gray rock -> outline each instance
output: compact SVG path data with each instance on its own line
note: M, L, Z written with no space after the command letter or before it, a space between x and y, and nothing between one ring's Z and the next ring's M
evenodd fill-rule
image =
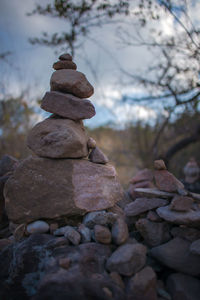
M117 272L122 275L127 276L131 276L141 270L145 264L146 260L146 251L147 251L145 246L141 244L126 244L121 246L114 251L107 261L107 262L106 266L108 270L112 272L113 271Z
M171 274L167 279L167 288L171 295L173 300L199 300L200 290L200 281L196 278L183 274L179 273L174 273L176 274Z
M171 237L169 231L169 225L166 223L160 223L152 222L144 218L143 219L139 219L136 223L136 227L139 232L144 239L145 242L148 246L153 247L160 245L170 240Z
M80 224L78 228L78 231L81 235L81 242L83 243L87 243L91 241L91 233L90 229L83 224Z
M81 99L74 96L70 94L66 94L57 92L46 92L46 93L42 100L41 107L43 109L48 112L50 112L60 116L66 118L74 120L88 119L92 118L95 114L95 109L93 105L89 100L85 99Z
M79 244L81 240L81 236L74 228L70 226L66 226L65 229L64 235L73 245L77 245Z
M112 238L113 242L117 245L120 245L126 242L129 236L128 227L124 219L119 217L118 217L114 224L113 223L112 230Z
M168 222L180 225L189 225L187 226L197 225L198 227L200 220L200 210L197 211L191 210L188 212L182 212L172 211L170 208L170 206L166 206L164 207L159 207L156 211L161 218Z
M140 215L140 214L152 209L154 209L158 207L164 206L168 204L167 200L162 199L158 198L137 198L136 200L128 204L125 208L125 213L127 217L136 216Z
M22 162L6 183L4 190L6 210L10 221L18 224L23 223L28 223L40 219L55 219L67 216L69 220L72 216L80 217L88 212L106 209L115 205L123 196L123 190L117 178L115 169L110 165L106 165L94 164L86 160L70 159L58 159L54 160L45 158L29 157ZM113 214L109 213L106 220L110 223L113 218Z
M30 234L37 233L45 233L49 231L49 225L48 223L44 221L39 220L34 222L33 222L27 225L26 231Z
M171 193L172 192L177 192L177 190L182 189L184 189L184 185L171 173L166 170L156 170L154 173L154 177L156 186L159 190Z
M94 233L95 241L103 244L110 244L111 242L111 234L110 230L106 227L101 225L95 225L94 228Z
M195 254L200 255L200 239L199 239L195 241L191 244L190 249L191 253Z
M178 237L183 238L187 240L192 242L198 239L200 239L200 230L196 229L197 228L183 227L173 227L171 231L172 236L174 237Z
M153 300L157 300L157 296L156 285L157 282L155 273L151 267L147 266L141 270L132 277L130 279L128 283L127 294L127 300Z
M56 158L79 158L86 157L88 154L87 142L88 138L85 132L82 122L65 119L57 119L49 118L39 123L30 131L28 136L27 143L28 147L36 154L41 157Z
M164 244L151 249L150 254L151 255L160 262L166 266L175 270L179 272L182 272L189 275L196 276L200 274L200 256L192 254L190 251L190 244L191 243L186 240L179 238L174 238L174 239Z
M62 69L54 72L51 77L50 83L51 89L51 91L58 91L66 93L70 93L80 98L85 98L90 97L94 93L94 89L93 87L88 81L85 75L82 73L75 70L66 69Z
M94 163L96 163L105 164L109 162L109 161L106 155L96 146L94 149L93 148L89 155L89 160Z
M138 195L139 194L142 197L159 198L167 199L171 199L175 194L174 193L170 193L162 191L158 190L160 189L154 188L135 188L135 193L136 191Z
M97 211L95 212L91 212L85 215L83 219L83 224L88 227L88 228L93 229L95 225L112 225L115 221L117 217L118 216L112 213L109 213L105 211Z

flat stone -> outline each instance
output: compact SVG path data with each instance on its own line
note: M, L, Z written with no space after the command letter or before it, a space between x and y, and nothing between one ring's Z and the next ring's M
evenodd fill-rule
M167 170L165 163L163 160L155 160L154 162L154 166L155 170Z
M91 229L93 229L95 225L111 225L115 222L117 215L114 214L110 212L102 211L98 211L94 212L91 212L85 215L83 219L83 224Z
M132 277L130 279L128 283L127 294L127 300L153 300L157 300L157 296L156 285L157 284L156 275L152 268L148 266L147 266L141 270Z
M153 171L149 169L142 169L144 170L140 170L130 181L130 183L134 184L142 181L152 181L153 179Z
M89 119L91 118L96 114L95 109L93 105L89 100L85 99L81 99L70 94L66 94L58 92L46 92L46 93L42 100L41 107L43 109L48 112L54 113L59 116L73 120Z
M56 70L65 69L71 69L76 70L77 68L76 64L74 62L67 60L60 60L62 61L57 61L57 62L53 64L53 68Z
M48 118L41 122L36 125L30 132L28 136L27 144L30 149L36 154L41 157L58 158L80 158L88 156L87 141L88 138L86 134L83 126L81 122L77 121L77 122L67 119L58 119Z
M190 242L186 240L179 238L175 238L164 244L151 249L149 254L153 256L153 257L164 265L179 272L194 276L198 276L200 273L200 256L192 254L190 251Z
M190 245L190 249L191 253L198 255L200 255L200 239L199 239L195 241Z
M74 228L70 226L66 226L65 229L64 236L74 245L79 245L79 244L81 240L81 236Z
M158 208L157 209L156 211L161 218L168 222L180 225L186 225L191 226L193 225L198 226L200 223L200 210L198 211L192 210L188 212L182 212L172 211L170 208L170 206L166 206Z
M163 199L157 198L137 198L136 200L132 202L127 205L126 206L124 211L125 211L126 216L130 217L131 216L136 216L149 210L154 209L158 207L164 206L168 204L168 201Z
M139 271L144 267L146 260L146 251L147 251L145 246L141 244L126 244L121 246L114 251L107 261L107 262L106 266L109 271L113 272L113 271L117 272L122 275L127 276L131 276Z
M96 142L93 138L89 137L87 145L88 147L88 149L92 149L96 148Z
M60 61L61 60L63 60L72 61L72 57L69 53L65 53L59 56Z
M153 198L157 197L155 198L171 199L175 194L174 193L170 193L158 190L157 188L135 188L135 192L137 192L140 196Z
M156 170L154 173L154 175L156 186L159 190L167 192L175 192L179 189L184 189L184 185L171 173L166 170Z
M111 234L110 230L106 227L101 225L95 225L94 228L94 236L96 241L103 244L110 244L111 242Z
M192 242L197 240L200 239L200 230L196 229L197 228L183 227L173 227L171 231L171 235L174 237L178 237L183 238L187 240Z
M191 276L179 273L175 273L170 275L167 279L167 288L171 295L173 300L199 300L200 290L200 280Z
M123 190L117 178L115 168L110 165L93 164L87 160L69 159L58 159L54 160L45 158L33 157L29 157L21 163L6 183L4 191L6 210L10 221L18 224L23 223L28 223L40 219L54 219L62 217L81 216L89 212L106 209L115 205L123 196ZM109 216L114 215L110 213Z
M185 196L181 196L177 195L172 199L170 206L171 211L172 210L181 212L190 211L192 207L193 202L194 202L193 198Z
M105 164L109 162L109 161L106 155L96 146L94 149L93 148L89 155L89 160L94 163L96 163Z
M75 70L65 69L60 70L56 71L52 74L50 82L51 90L52 91L57 91L66 93L70 93L80 98L85 98L90 97L94 93L94 89L92 85L89 82L84 74Z
M26 229L29 234L38 233L45 233L49 231L49 224L47 222L38 220L34 222L33 222L29 224L28 224Z
M112 238L113 242L117 245L120 245L126 242L129 236L128 227L124 219L120 217L119 216L113 225L112 228Z
M140 219L136 222L136 227L139 232L144 239L145 242L148 246L153 247L157 246L166 242L170 240L171 237L169 231L169 226L168 224L163 222L161 223L152 222L144 218Z
M83 243L87 243L91 241L91 230L83 224L80 224L78 228L78 232L80 233L81 237L81 242Z

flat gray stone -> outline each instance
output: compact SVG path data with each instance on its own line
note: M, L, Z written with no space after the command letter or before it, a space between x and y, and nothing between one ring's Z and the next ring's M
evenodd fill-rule
M43 109L48 112L50 112L60 116L66 118L73 120L89 119L91 118L96 114L95 109L93 105L89 100L85 99L81 99L70 94L66 94L58 92L46 92L46 93L42 100L41 107Z
M49 231L49 224L47 222L38 220L34 222L33 222L29 224L28 224L26 229L29 234L40 233L45 233Z
M162 191L158 190L160 189L154 188L135 188L135 192L140 195L144 197L156 198L171 199L175 195L174 193L170 193Z

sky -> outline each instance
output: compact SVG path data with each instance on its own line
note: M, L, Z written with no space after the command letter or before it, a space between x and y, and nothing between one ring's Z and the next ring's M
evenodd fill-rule
M118 36L115 31L117 27L109 26L93 31L91 37L95 39L97 43L87 40L75 56L74 60L78 67L78 71L83 72L94 87L95 93L90 99L93 103L96 109L96 116L86 122L86 125L93 126L97 126L105 124L109 122L114 122L122 125L128 122L140 119L147 120L156 118L156 113L153 109L128 103L122 104L120 100L124 94L137 95L145 95L145 90L133 83L127 85L124 81L123 75L119 70L120 67L129 72L139 73L152 63L152 55L146 47L125 47L121 44ZM19 95L23 90L27 90L30 105L34 103L34 99L42 97L50 88L49 83L51 75L53 71L52 66L59 56L55 53L55 49L36 45L31 45L28 40L31 37L39 37L42 31L46 31L50 32L61 31L65 29L66 24L62 21L42 16L35 15L30 17L25 15L34 8L34 4L40 2L35 0L0 0L0 52L10 51L12 53L7 57L8 63L1 62L0 67L0 80L2 87L0 97L1 98L5 95ZM160 19L159 27L165 35L172 35L175 29L173 19L169 17ZM194 21L199 18L200 10L200 3L197 2L193 8L192 14ZM136 28L130 26L125 28L131 32ZM40 113L40 107L36 110ZM144 36L147 34L143 31Z

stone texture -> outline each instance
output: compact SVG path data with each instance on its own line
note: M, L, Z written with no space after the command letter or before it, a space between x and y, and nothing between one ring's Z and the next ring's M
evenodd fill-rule
M9 177L9 175L5 175L0 177L0 224L4 225L4 223L6 224L7 222L7 218L5 210L5 202L4 195L3 193L5 184Z
M93 105L89 100L85 99L81 99L74 96L70 94L66 94L57 92L46 92L46 93L42 100L41 107L45 111L53 113L62 117L67 118L73 120L89 119L93 117L95 114L95 109Z
M55 219L64 216L79 216L89 212L108 208L114 206L123 196L123 190L116 177L116 170L110 165L106 165L94 164L86 160L60 159L54 160L45 158L29 157L22 162L6 183L4 191L6 206L6 210L10 220L16 223L26 223L41 219Z
M117 245L120 245L126 242L129 236L128 227L124 219L120 217L119 216L113 225L112 228L112 238L113 242Z
M57 62L53 64L53 68L56 70L65 69L71 69L76 70L77 68L76 64L74 62L67 60L60 60L62 61L57 61Z
M83 224L80 224L78 228L78 231L81 235L81 242L83 243L87 243L91 241L91 233L90 229Z
M81 236L74 228L70 226L66 226L65 229L64 235L73 245L77 245L79 244L81 240Z
M200 274L200 256L192 254L190 251L190 242L186 240L179 238L175 238L164 244L151 249L150 253L153 257L166 266L179 272L181 272L189 275L196 276Z
M198 240L196 239L200 239L200 230L196 229L197 228L183 227L174 227L173 229L172 227L171 233L173 237L178 237L183 238L187 240L192 242Z
M87 143L88 149L92 149L96 148L96 141L92 138L90 136Z
M115 221L117 216L114 214L110 212L102 211L98 211L96 212L91 212L85 215L83 219L83 223L88 227L91 229L93 229L95 225L112 225Z
M24 224L19 224L21 225L17 226L13 234L16 242L17 241L18 241L22 239L25 235L26 229L26 225Z
M117 272L122 275L127 276L131 276L141 270L145 264L146 260L146 247L141 244L126 244L121 246L114 251L107 261L106 265L108 270Z
M58 91L66 93L70 93L80 98L85 98L90 97L94 93L94 89L90 83L88 81L86 77L83 73L73 70L67 69L69 70L63 69L54 72L51 77L50 83L51 87L51 91Z
M65 269L69 269L70 265L71 262L69 258L65 257L67 258L60 258L59 261L59 266L60 266Z
M110 244L111 242L111 234L110 230L106 227L101 225L95 225L94 228L94 236L96 241L103 244Z
M157 169L154 173L155 182L158 189L162 190L160 191L171 192L175 192L179 189L184 189L184 185L172 174L166 170L161 170L157 171Z
M109 161L106 155L96 146L94 149L93 148L89 155L89 160L94 163L96 163L105 164L109 162Z
M130 217L131 216L136 216L149 210L154 209L158 207L167 205L168 203L166 200L158 198L137 198L136 200L128 204L125 208L125 212L126 216Z
M147 266L132 277L130 279L128 283L127 300L157 300L156 284L157 282L155 273L151 267Z
M200 281L196 278L183 274L179 273L174 273L176 274L171 274L167 279L167 288L169 291L171 295L173 300L199 300L200 290Z
M29 224L28 224L26 229L29 234L38 233L45 233L49 231L49 224L47 222L38 220L34 222L33 222Z
M0 163L0 177L4 175L9 172L12 172L15 168L18 162L18 160L13 157L9 155L5 155L1 158Z
M182 196L176 195L172 200L170 205L170 209L176 211L184 212L185 211L189 211L192 207L192 205L194 201L191 197Z
M142 181L152 181L153 179L153 171L152 171L149 169L144 169L140 171L130 180L130 183L134 184Z
M162 221L162 220L158 214L154 211L149 211L147 215L147 219L148 219L153 222L158 222Z
M77 122L67 119L57 119L49 118L39 123L29 132L27 143L29 148L36 154L41 157L58 158L80 158L88 156L87 141L88 138L86 134L83 126L81 122L77 121Z
M72 57L69 53L65 53L59 56L60 61L61 60L63 60L72 61Z
M154 162L154 166L155 170L166 170L167 169L164 161L162 160L155 160Z
M190 252L194 254L200 255L200 239L199 239L195 241L190 245Z
M168 222L181 225L198 226L199 226L200 222L200 210L196 211L190 210L192 211L186 212L179 212L170 210L170 206L164 206L166 207L161 207L156 210L156 211L161 218Z
M122 279L122 278L119 273L115 272L112 272L111 271L110 276L115 283L123 289L125 288L125 285Z
M2 238L4 239L0 239L0 251L1 251L6 247L12 244L12 241L11 240L7 238Z
M157 246L166 242L170 240L169 226L167 223L161 222L163 223L158 223L152 222L144 218L143 219L139 219L136 223L136 227L139 232L144 239L145 242L148 246L153 247Z
M158 190L157 188L136 188L135 191L138 194L142 197L155 198L171 199L175 194L174 193L170 193Z

